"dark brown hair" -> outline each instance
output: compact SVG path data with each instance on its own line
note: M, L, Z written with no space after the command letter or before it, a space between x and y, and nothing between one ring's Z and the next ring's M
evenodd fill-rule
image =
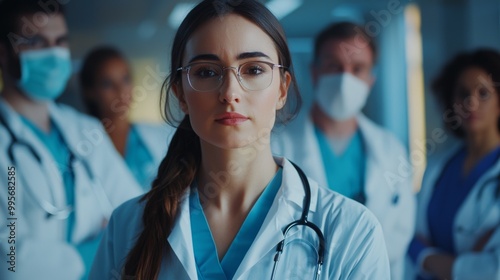
M22 16L32 16L37 13L52 14L60 14L64 16L64 6L55 1L55 3L47 3L37 0L0 0L0 43L4 43L7 46L15 47L10 44L11 40L21 39L19 38L9 38L9 35L14 35L22 37L29 37L24 34L12 34L20 31L21 20ZM33 17L28 17L23 23L36 26L36 22L33 22Z
M461 138L465 136L463 129L450 121L448 121L458 117L453 110L455 100L454 91L457 85L458 80L461 74L466 70L475 67L482 69L489 75L490 75L493 82L496 94L500 96L500 54L497 50L483 48L472 52L464 52L457 55L445 65L441 72L432 83L432 89L434 94L445 111L450 111L452 115L445 118L445 124L448 129L457 136ZM500 132L500 119L498 125L498 129Z
M43 1L35 0L0 0L0 45L4 45L9 57L13 57L18 51L18 47L20 44L28 42L29 40L34 34L25 34L25 28L29 33L33 33L33 29L36 29L39 18L34 15L41 13L45 15L52 16L58 14L64 16L64 7L56 1L45 3ZM1 69L6 66L0 65L0 69L4 71L13 71L13 75L19 79L21 75L21 71L17 62L17 65L11 65L12 69Z
M367 42L372 52L373 56L373 63L375 63L377 59L377 47L374 41L374 38L370 37L366 31L360 26L356 24L349 22L340 22L338 23L334 23L328 26L324 29L317 35L315 39L314 50L314 62L318 64L319 54L321 48L327 41L332 40L345 40L354 38L360 35Z
M132 276L139 280L149 280L158 278L163 252L171 253L167 243L167 238L171 232L177 213L181 198L197 173L201 158L200 140L191 127L189 116L185 115L180 123L172 139L166 156L160 164L157 176L152 185L152 189L140 200L146 202L142 219L144 227L134 246L128 254L123 271L124 276ZM293 96L289 96L286 106L278 112L279 119L283 121L291 120L297 113L301 104L300 97L293 73L292 68L291 56L286 41L285 34L279 22L265 6L254 0L235 1L231 0L205 0L196 6L186 17L178 29L172 47L171 56L170 75L163 84L162 93L162 101L164 101L164 116L169 123L174 124L179 122L171 111L169 105L173 96L171 89L174 84L180 85L182 77L181 72L176 70L181 66L186 45L192 34L203 24L215 18L230 14L240 15L252 22L263 30L273 41L278 52L279 62L292 77Z
M101 118L98 105L95 101L88 97L87 91L91 89L96 85L97 77L100 68L107 62L111 59L120 59L126 62L125 56L117 49L113 47L109 46L103 46L95 48L88 53L84 59L79 75L80 84L82 91L82 98L86 107L88 113L93 116L99 119Z

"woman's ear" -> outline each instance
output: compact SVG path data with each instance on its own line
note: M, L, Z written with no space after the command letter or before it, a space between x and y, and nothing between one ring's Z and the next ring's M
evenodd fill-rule
M280 87L280 94L278 98L278 101L276 105L276 110L279 110L283 108L286 102L287 97L289 88L290 87L291 79L292 79L291 74L287 71L285 71L283 76L282 79Z
M186 103L182 87L179 83L175 83L172 85L172 89L176 97L179 101L180 107L184 114L189 114L187 103Z

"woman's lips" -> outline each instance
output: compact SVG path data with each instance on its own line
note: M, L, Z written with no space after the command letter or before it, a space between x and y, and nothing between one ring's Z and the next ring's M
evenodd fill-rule
M220 124L225 125L233 126L238 125L248 120L249 118L245 116L235 112L227 112L216 116L215 121Z

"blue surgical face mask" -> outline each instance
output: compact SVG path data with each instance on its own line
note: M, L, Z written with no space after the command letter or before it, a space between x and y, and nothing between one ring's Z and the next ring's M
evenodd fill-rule
M18 87L29 97L35 100L43 101L54 100L62 94L71 75L71 66L70 53L67 48L55 47L45 49L24 51L20 53L21 74L21 78L18 82Z

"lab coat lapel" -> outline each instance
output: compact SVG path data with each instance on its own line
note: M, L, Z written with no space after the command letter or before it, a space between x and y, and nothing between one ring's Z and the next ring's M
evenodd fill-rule
M246 254L234 276L234 279L238 279L246 272L254 267L258 262L272 251L274 253L276 246L283 238L283 229L290 223L300 218L305 194L303 186L299 176L297 172L290 162L282 158L274 157L277 164L283 167L283 173L282 184L266 217L263 224L249 250ZM315 213L317 204L317 188L311 188L311 200L310 211ZM269 258L270 265L272 265L273 259ZM287 236L291 236L296 232L292 232Z
M189 276L190 279L198 279L194 254L190 216L189 200L190 188L189 186L180 203L180 209L178 209L178 216L173 226L172 231L168 237L168 241L173 251L181 263L183 267Z
M315 179L321 187L329 188L327 181L326 172L324 168L324 164L319 146L314 129L314 125L312 120L310 116L308 115L305 120L303 137L298 136L304 139L303 145L294 145L291 147L304 147L304 149L298 149L298 153L303 153L299 156L297 158L305 160L297 162L301 168L303 168L308 176Z
M475 243L486 231L499 225L500 217L500 206L498 201L498 197L496 193L498 182L498 178L500 171L500 160L495 165L482 176L476 183L464 202L459 209L454 220L454 239L457 252L470 251Z
M75 117L69 114L65 114L64 109L60 108L57 104L52 103L48 105L50 114L52 120L58 128L70 152L77 156L81 157L88 153L91 148L96 145L99 145L105 135L103 130L95 130L89 131L79 125L84 122L76 121ZM77 117L85 118L86 116L82 115ZM93 136L98 136L95 140Z
M367 200L365 204L368 208L373 210L378 207L387 207L391 205L391 203L380 203L380 201L374 201L369 198L376 197L391 197L393 196L381 194L381 192L386 192L388 191L396 193L395 184L390 184L383 176L388 172L396 173L396 170L391 170L390 167L386 166L384 158L385 155L381 154L382 149L379 148L385 144L380 142L386 137L382 137L379 132L373 128L371 124L364 115L360 114L357 118L359 129L361 133L366 154L365 176L364 183L365 184L364 189ZM384 213L386 209L376 209L374 213ZM379 185L382 183L388 184L389 188Z
M143 124L134 124L134 126L145 146L147 150L153 158L155 163L156 162L160 163L164 157L167 151L168 145L175 131L173 127L166 125L151 126Z
M54 206L59 207L67 206L62 177L57 165L49 151L32 131L26 127L18 113L13 110L6 102L0 99L0 111L3 115L7 124L19 141L26 143L33 148L36 154L40 157L41 163L38 162L27 148L22 145L14 145L14 156L19 173L19 175L36 198L41 203L48 202Z
M428 205L431 197L434 190L434 187L438 179L450 157L454 155L462 145L453 147L443 154L435 155L438 160L430 159L426 169L424 178L422 182L422 187L418 194L417 207L417 212L416 227L418 230L417 234L425 237L429 236L427 216Z

